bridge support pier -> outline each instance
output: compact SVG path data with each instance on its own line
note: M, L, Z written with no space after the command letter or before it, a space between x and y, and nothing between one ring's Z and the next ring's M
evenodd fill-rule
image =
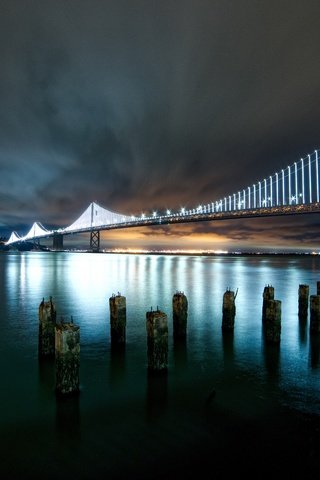
M90 250L95 253L100 251L100 231L91 231L90 234Z
M53 250L63 250L63 235L61 234L56 234L56 232L53 236Z

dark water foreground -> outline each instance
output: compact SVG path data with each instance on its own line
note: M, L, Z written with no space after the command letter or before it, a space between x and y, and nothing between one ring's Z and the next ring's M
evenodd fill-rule
M1 400L0 419L0 478L193 478L208 469L207 478L221 477L229 472L242 472L251 478L280 473L281 468L291 475L302 469L304 478L315 476L320 466L320 338L309 336L309 319L304 323L299 322L297 314L297 294L299 283L309 283L311 294L315 293L320 261L317 257L287 258L229 258L26 253L0 255L0 346ZM38 306L43 296L53 296L59 315L72 316L81 329L81 393L77 398L57 399L54 392L54 363L49 361L39 363L37 354ZM155 377L147 375L145 313L151 305L167 312L169 321L169 369L167 375ZM275 286L276 298L282 300L282 337L280 347L265 344L261 324L262 290L267 282ZM127 344L124 351L110 348L108 297L119 291L127 297ZM172 295L177 290L183 290L189 299L188 341L174 344L172 337L171 306ZM221 334L222 295L227 286L239 289L234 334Z

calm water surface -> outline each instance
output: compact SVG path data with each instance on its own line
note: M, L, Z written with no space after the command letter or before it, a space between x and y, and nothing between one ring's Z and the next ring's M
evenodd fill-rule
M80 478L164 478L173 474L184 478L193 476L206 465L220 471L230 466L229 457L236 458L239 467L248 468L248 455L265 462L268 449L283 445L273 465L297 455L296 461L310 468L317 466L320 410L320 338L309 336L309 317L306 323L299 322L297 314L299 283L310 284L310 294L316 294L316 283L320 278L318 257L213 257L24 252L0 254L0 346L1 402L0 417L2 458L0 472L15 478L65 478L72 474ZM81 392L78 398L57 400L54 392L54 364L50 362L38 363L38 306L43 297L52 295L58 315L67 319L72 315L81 332ZM147 375L145 313L151 306L167 312L169 325L169 363L167 376L153 378ZM262 292L267 283L275 287L275 298L282 301L282 332L280 347L265 345L261 326ZM119 291L127 298L127 342L125 352L111 351L108 298ZM189 306L187 342L174 345L172 337L172 297L176 290L184 291L188 298ZM222 335L222 297L226 288L238 289L234 334Z

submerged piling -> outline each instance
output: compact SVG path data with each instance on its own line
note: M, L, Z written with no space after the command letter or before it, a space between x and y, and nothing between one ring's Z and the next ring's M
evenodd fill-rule
M69 323L65 323L57 324L55 328L55 355L56 377L56 392L63 395L72 394L79 392L79 378L80 356L80 327L71 322Z
M156 311L151 310L146 313L147 346L148 367L149 371L158 372L165 371L167 370L168 356L168 332L167 315L163 312L157 309Z
M299 285L298 296L298 313L299 319L305 320L307 317L308 313L309 293L309 285L301 284Z
M311 295L310 298L310 332L313 333L319 333L320 331L320 295Z
M55 306L52 301L52 297L51 296L48 302L43 299L39 306L39 330L38 347L39 357L47 357L54 356L55 352L55 335L56 315L56 311Z
M118 295L113 295L109 298L110 316L110 327L111 341L113 345L124 345L126 338L126 297L122 296L118 292Z
M182 339L186 338L187 327L188 307L188 301L186 295L182 292L176 292L173 296L172 305L173 303L173 333L174 339Z
M277 300L268 300L266 304L265 321L265 337L267 342L272 343L279 343L281 336L281 301Z
M262 322L264 323L266 320L266 312L267 304L269 300L274 300L274 287L268 284L264 287L263 296L262 316Z
M222 329L225 330L233 330L234 326L234 321L236 313L235 298L236 300L237 292L236 294L228 288L225 292L223 296L222 317Z

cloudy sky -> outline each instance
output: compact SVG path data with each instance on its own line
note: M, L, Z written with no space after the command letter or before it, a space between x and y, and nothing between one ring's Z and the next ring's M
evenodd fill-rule
M0 0L0 235L15 229L24 234L36 219L47 226L65 226L73 222L92 200L109 209L126 214L196 206L228 195L269 175L319 148L320 68L320 0L160 0ZM104 233L104 243L108 246L152 246L206 248L317 248L320 240L319 215L300 217L208 223L181 226L132 230Z

